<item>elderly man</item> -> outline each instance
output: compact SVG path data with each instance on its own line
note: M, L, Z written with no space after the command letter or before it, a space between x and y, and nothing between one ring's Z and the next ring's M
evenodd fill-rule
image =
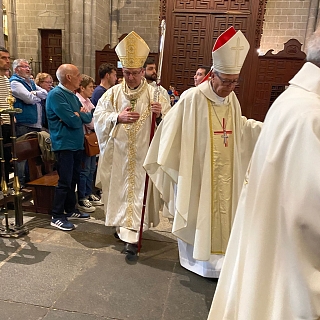
M22 109L22 113L16 113L15 118L16 136L19 137L29 132L37 131L41 131L44 122L41 101L47 97L47 91L36 85L31 78L31 68L28 61L24 59L15 59L12 66L14 73L10 79L10 83L13 95L16 99L13 107ZM17 164L18 170L18 175L21 186L24 186L26 181L25 170L26 161L22 161Z
M118 44L115 50L122 64L124 80L122 83L111 88L101 97L94 112L95 130L99 140L100 153L96 183L98 187L102 187L103 194L102 199L105 205L106 225L117 227L115 235L125 242L124 254L133 255L137 254L137 246L142 210L142 203L146 174L142 166L149 145L153 114L159 119L162 113L169 109L169 105L163 106L159 103L152 101L154 96L154 90L143 77L143 65L149 52L149 48L142 38L133 31ZM159 222L159 212L160 198L149 192L149 200L147 204L144 228L146 230L152 221L155 225Z
M58 185L55 190L54 200L52 208L52 216L51 225L62 230L67 231L74 229L74 225L67 219L88 219L90 215L79 211L76 207L76 201L75 190L80 178L82 151L84 148L84 139L83 124L89 124L92 119L91 112L81 105L81 103L75 94L75 90L79 88L81 81L81 76L77 67L71 64L63 64L57 70L56 75L59 81L59 85L49 92L47 97L46 108L49 128L52 144L52 148L56 155L59 178Z
M46 99L47 95L47 91L36 85L31 78L31 68L28 61L24 59L16 59L13 63L13 69L14 73L10 79L10 82L13 96L17 99L14 104L14 108L22 108L22 113L15 114L16 122L16 131L17 137L32 131L41 131L43 122L41 100Z
M253 120L248 120L242 116L239 103L233 90L239 82L239 74L249 48L249 44L241 31L236 32L232 26L218 38L213 49L214 70L211 74L211 79L204 82L186 93L172 109L161 123L152 142L147 156L144 165L150 177L161 193L166 204L164 212L168 209L170 214L174 216L173 232L179 239L180 262L183 267L205 277L218 277L227 245L237 203L246 169L252 153L255 142L260 132L260 125ZM240 53L231 49L236 45L241 47Z
M253 320L320 319L320 204L319 200L320 188L320 172L313 167L320 157L320 28L310 38L307 44L307 62L289 83L288 89L278 97L267 114L264 126L254 151L242 191L221 275L208 319Z

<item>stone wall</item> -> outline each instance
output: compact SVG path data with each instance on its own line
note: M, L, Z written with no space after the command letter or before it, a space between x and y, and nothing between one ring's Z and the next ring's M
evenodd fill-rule
M146 41L150 48L151 52L157 52L159 43L159 20L160 0L45 0L2 0L9 12L9 44L11 55L15 58L23 58L41 61L41 46L40 29L62 29L62 56L63 62L70 62L78 66L81 72L94 76L95 70L95 51L103 49L105 45L110 44L112 48L117 45L119 36L134 30ZM268 0L267 4L262 38L260 50L263 55L268 49L273 49L277 52L283 49L283 44L291 38L295 38L302 43L305 43L307 24L311 0Z
M265 54L270 49L274 49L274 53L275 53L283 49L283 44L292 38L297 39L300 43L305 44L306 30L308 19L310 4L310 0L268 0L266 8L265 20L263 28L263 32L260 49L260 54Z
M110 35L111 34L110 29L110 1L108 0L97 0L96 3L96 8L95 29L95 44L96 50L102 50L106 44L109 44L111 40Z
M16 47L16 56L13 58L24 58L28 60L31 58L35 61L41 61L41 46L39 29L64 29L65 16L64 12L65 12L64 0L46 0L45 2L41 0L16 0L16 35L12 35L12 30L9 30L10 41L15 43Z
M160 0L125 0L127 1L122 1L123 5L119 7L119 17L118 32L118 37L125 33L130 33L128 32L134 31L140 35L146 42L150 48L150 52L157 52L159 45L159 30ZM114 41L117 40L113 38L113 45L115 45Z

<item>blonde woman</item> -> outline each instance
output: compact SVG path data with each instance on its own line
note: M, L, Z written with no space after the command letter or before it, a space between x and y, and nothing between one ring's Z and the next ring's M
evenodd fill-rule
M54 87L52 87L53 83L53 79L50 74L46 73L38 73L35 79L35 81L36 85L37 85L48 92ZM42 111L42 119L43 127L48 130L48 123L46 115L46 108L45 110L46 99L42 100L41 99Z

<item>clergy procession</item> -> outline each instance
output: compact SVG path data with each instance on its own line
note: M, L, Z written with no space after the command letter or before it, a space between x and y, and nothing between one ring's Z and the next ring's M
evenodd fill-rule
M76 193L80 181L85 125L95 132L99 147L99 157L89 158L93 161L90 191L80 199L85 204L93 186L100 191L104 215L104 225L112 230L112 238L122 245L118 269L127 264L133 271L141 252L149 250L144 244L146 231L156 227L165 219L171 223L171 231L178 244L180 265L189 273L217 282L217 288L208 306L208 320L320 320L320 176L314 166L318 152L320 157L320 30L315 31L307 44L307 61L290 82L289 86L273 103L263 123L243 116L235 89L241 82L241 70L251 46L242 31L231 27L218 36L212 49L212 65L210 71L193 87L186 90L172 107L166 91L161 85L162 51L166 35L162 34L156 79L146 75L146 62L150 53L149 45L134 30L120 41L115 50L122 67L123 81L104 90L94 107L86 95L88 107L75 94L84 80L77 67L71 64L61 65L57 71L58 84L47 96L46 111L53 150L56 156L59 179L55 191L50 223L52 227L73 234L76 227L70 220L90 220L90 203L85 211L77 204ZM95 180L93 174L98 160ZM93 86L93 79L89 77L88 82Z

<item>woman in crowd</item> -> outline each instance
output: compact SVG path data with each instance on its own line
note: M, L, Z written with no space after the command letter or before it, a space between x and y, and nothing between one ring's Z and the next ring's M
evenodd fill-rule
M50 74L46 73L38 73L35 79L35 81L36 85L37 85L48 92L54 87L52 87L53 83L53 79ZM42 100L41 99L42 111L43 122L43 126L48 132L48 124L46 115L46 111L45 107L46 99Z
M95 211L94 205L103 205L103 204L98 196L92 193L94 173L96 169L96 156L88 156L83 150L82 161L82 167L80 175L80 181L78 187L78 209L81 211L87 212L89 213ZM93 112L95 106L91 103L90 98L94 90L94 79L87 75L82 75L82 78L79 89L78 89L76 94L83 106L87 108L89 112ZM84 125L84 133L90 133L94 128L94 124L93 119L90 124Z

